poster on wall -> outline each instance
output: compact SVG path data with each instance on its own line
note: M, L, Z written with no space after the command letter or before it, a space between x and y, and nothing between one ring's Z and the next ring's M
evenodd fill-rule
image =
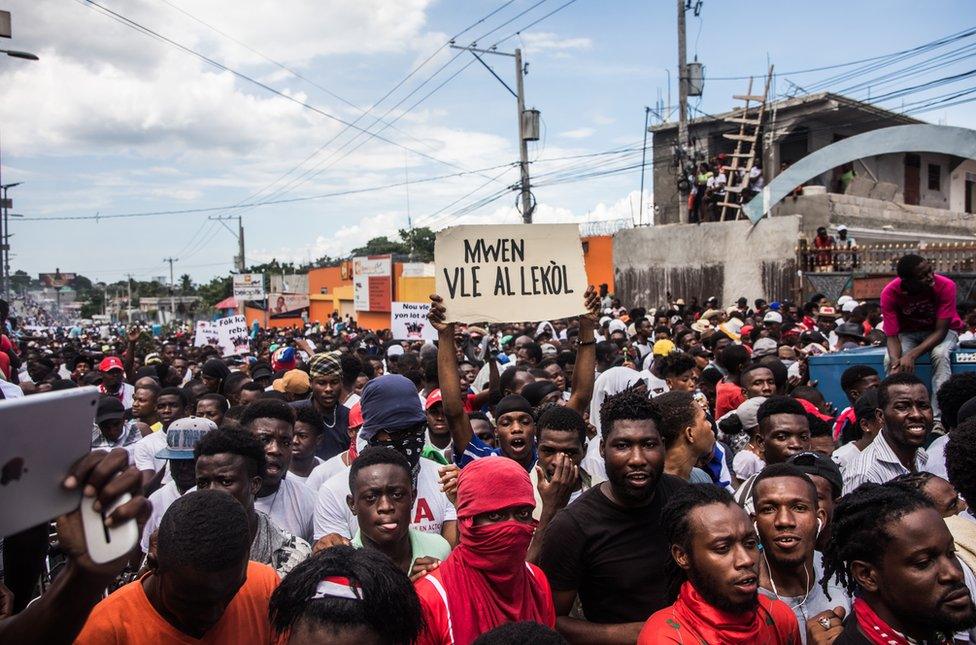
M527 225L475 225L451 227L438 232L435 241L436 289L446 305L448 321L469 323L482 322L506 323L528 320L554 320L578 315L585 312L584 297L587 283L578 224L531 224Z
M271 307L269 311L270 319L291 318L301 317L303 311L307 311L310 304L310 300L308 294L283 293L272 293L269 300Z
M376 256L363 256L353 258L354 307L356 311L383 312L391 312L392 288L392 255L378 255Z
M418 340L433 341L437 340L437 332L430 324L427 319L427 315L430 308L430 303L404 302L392 302L391 319L390 329L394 340Z

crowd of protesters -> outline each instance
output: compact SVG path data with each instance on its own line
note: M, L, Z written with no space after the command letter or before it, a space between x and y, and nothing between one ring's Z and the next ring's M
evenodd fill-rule
M195 347L191 331L63 327L23 330L1 300L0 394L5 399L82 386L100 389L90 453L78 461L62 483L107 506L124 492L133 498L107 515L107 524L137 520L142 538L130 556L99 565L88 556L78 511L57 518L55 550L49 523L4 538L0 643L164 643L749 643L953 643L976 639L976 520L965 503L976 498L976 373L950 373L951 352L973 336L972 318L957 309L955 285L918 256L908 255L877 303L814 296L806 303L678 300L649 309L588 288L577 319L516 324L454 325L442 298L432 295L429 317L437 342L399 341L340 319L290 330L256 329L249 354L228 357L212 346ZM855 362L839 379L850 405L836 410L809 375L809 357L868 345L886 348L883 370ZM915 374L915 363L926 354L933 364L931 388Z

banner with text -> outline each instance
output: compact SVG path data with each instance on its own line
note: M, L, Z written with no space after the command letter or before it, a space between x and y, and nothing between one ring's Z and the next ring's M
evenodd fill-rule
M264 275L257 273L233 274L233 296L239 302L243 300L262 299L265 297L264 281Z
M219 336L216 328L210 321L203 320L196 322L196 329L194 341L194 346L199 347L207 346L220 347Z
M387 312L391 311L392 289L392 255L379 255L375 256L353 257L354 308L356 311Z
M585 312L584 298L587 282L577 224L533 224L529 225L476 225L447 228L437 233L435 244L436 287L446 304L448 321L472 323L485 321L499 323L527 321L554 320L578 315Z
M236 315L216 320L213 324L217 330L219 343L224 357L249 352L249 332L245 316L241 315Z
M427 314L430 308L430 303L402 302L393 301L392 305L390 330L395 340L424 340L433 341L437 340L437 333L427 319Z

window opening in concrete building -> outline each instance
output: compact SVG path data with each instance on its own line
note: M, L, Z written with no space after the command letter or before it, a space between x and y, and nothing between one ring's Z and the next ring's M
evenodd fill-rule
M928 164L928 189L938 191L942 189L940 187L941 183L941 167L937 164Z

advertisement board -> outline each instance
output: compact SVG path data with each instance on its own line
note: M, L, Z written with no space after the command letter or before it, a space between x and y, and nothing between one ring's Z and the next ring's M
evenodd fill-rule
M354 307L356 311L385 312L391 311L392 289L392 257L387 255L353 257Z

